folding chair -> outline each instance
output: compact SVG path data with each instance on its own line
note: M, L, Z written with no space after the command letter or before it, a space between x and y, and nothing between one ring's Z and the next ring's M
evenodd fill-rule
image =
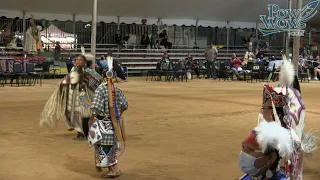
M252 69L250 73L250 79L252 84L254 78L256 81L257 83L259 78L259 82L261 80L261 76L263 71L265 67L264 65L257 64L253 64L253 65ZM248 82L249 82L248 78L247 81Z
M28 74L29 78L28 77L29 83L29 85L33 85L31 84L35 85L38 80L40 81L40 86L42 86L42 76L41 72L37 72L35 69L35 64L31 63L27 63L26 66L26 70Z
M298 68L298 77L299 77L301 82L304 81L304 82L308 82L308 84L310 80L309 79L309 74L303 70L303 67L299 65Z
M5 83L5 78L2 71L2 66L0 63L0 84L3 88Z
M199 60L198 63L200 75L202 72L203 76L204 77L205 77L207 70L207 68L206 68L203 60Z
M153 78L155 78L157 74L161 69L161 63L157 63L156 68L157 69L148 70L146 80L147 82L148 80L149 75L151 75L151 80L152 82Z
M185 66L183 62L179 62L175 64L174 71L173 70L174 75L177 75L179 79L179 80L183 81L184 77L186 79L186 83L188 79L187 75L188 74L186 73L191 71L187 71ZM174 79L173 80L174 82Z
M219 65L219 69L217 70L219 74L218 77L220 82L220 80L223 76L224 81L225 81L231 77L232 77L233 80L233 73L230 69L230 66L226 66L226 63L223 61L221 61Z
M18 86L23 85L25 85L26 81L28 77L28 73L22 72L22 67L21 63L14 63L13 66L13 71L12 75L13 75L11 78L11 87L13 84L17 84ZM16 81L16 83L13 83L14 78Z

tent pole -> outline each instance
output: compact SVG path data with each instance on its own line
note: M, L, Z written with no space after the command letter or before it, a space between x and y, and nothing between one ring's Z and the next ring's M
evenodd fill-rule
M255 36L256 42L258 42L259 34L259 24L260 23L256 22ZM253 41L252 43L252 53L255 54L256 52L256 48L258 47L255 47Z
M293 49L293 56L292 60L295 70L295 74L298 75L298 68L299 56L300 40L300 36L294 36ZM296 9L301 9L302 7L302 0L296 0Z
M75 48L77 47L76 42L76 15L75 14L71 15L73 16L73 33L74 39L73 46L70 47Z
M227 45L226 43L227 47L227 54L229 51L229 36L230 30L229 32L230 28L230 25L228 20L227 23L227 38L226 36L227 40Z
M260 23L256 22L255 36L256 39L258 39L259 35L258 37L259 31L259 24Z
M194 45L197 46L197 41L198 29L198 25L199 21L197 18L196 23L195 36L195 41Z
M26 41L25 42L26 36L26 13L27 12L23 11L23 47L26 47L25 43Z
M311 45L312 43L312 27L310 26L309 34L308 41L309 43L307 44Z
M120 28L120 16L117 16L117 29L119 32Z
M285 50L286 54L286 57L289 57L290 49L290 27L289 25L289 29L287 33L284 34L287 34L286 41L286 46ZM288 0L288 9L290 9L291 11L292 7L292 0Z
M94 58L93 60L92 67L93 65L92 69L95 70L96 62L96 32L97 16L97 0L93 0L94 4L93 2L93 6L92 23L92 29L91 46L91 52Z

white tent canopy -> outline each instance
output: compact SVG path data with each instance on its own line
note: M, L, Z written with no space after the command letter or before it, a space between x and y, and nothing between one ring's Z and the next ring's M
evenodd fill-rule
M73 34L65 32L56 27L56 26L52 24L47 28L45 29L40 32L41 40L45 43L49 43L51 48L54 48L55 46L54 42L58 41L62 44L60 46L63 48L72 48L74 43L76 42L76 38Z
M268 13L267 4L277 4L282 8L286 8L287 4L287 0L228 0L220 1L208 0L188 1L166 0L157 1L153 0L120 0L114 1L98 0L98 14L97 21L112 22L117 22L120 16L120 22L131 23L140 23L143 18L147 19L149 24L157 24L158 18L161 18L163 24L172 25L196 25L196 19L199 19L198 25L207 26L227 27L227 21L230 21L230 27L237 28L256 28L256 23L260 23L260 28L262 25L259 19L259 15ZM87 21L92 21L92 0L57 0L53 1L25 0L11 0L2 4L0 12L1 16L14 17L22 17L22 10L27 11L27 17L33 14L36 19L61 20L73 20L73 14L76 14L76 20ZM309 22L314 25L320 25L320 12L317 16ZM310 0L304 0L305 5Z
M41 36L54 37L74 37L74 34L68 33L61 30L54 25L52 23L49 27L41 31L40 34Z

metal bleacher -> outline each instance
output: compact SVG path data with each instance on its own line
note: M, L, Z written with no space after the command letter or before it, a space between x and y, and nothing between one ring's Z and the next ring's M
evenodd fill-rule
M142 73L148 70L156 68L156 64L161 60L163 53L167 51L163 49L156 49L152 50L137 50L133 52L129 50L118 50L120 51L113 54L115 55L114 59L118 60L123 65L128 67L129 73L133 74L134 73ZM186 56L189 52L193 57L194 59L201 60L205 60L205 49L171 49L169 52L170 59L174 61L178 61L186 58ZM219 49L219 53L218 60L229 60L232 53L236 53L238 57L243 57L246 51L245 49L240 49L229 51L225 49Z
M191 49L193 48L185 49L172 49L168 50L164 49L116 49L112 49L114 59L120 63L128 68L128 74L137 74L144 73L151 69L155 69L157 63L161 60L163 53L168 51L169 56L171 60L176 61L180 60L185 59L187 54L190 53L194 59L199 60L205 60L205 48L197 49ZM230 60L232 53L236 53L237 56L242 59L245 55L246 49L242 47L231 47L227 48L218 48L218 60ZM98 60L101 55L106 55L108 50L109 49L97 48L96 57ZM71 54L78 54L81 52L71 52ZM69 54L65 52L64 54Z
M205 60L205 47L197 47L173 46L173 49L168 50L166 49L142 49L144 47L134 46L138 48L115 48L115 45L105 46L97 46L96 51L96 58L99 59L101 55L107 55L107 53L110 49L112 50L114 59L116 60L128 69L128 73L132 75L146 73L148 70L155 69L157 64L162 58L164 52L168 52L171 60L175 61L184 60L189 52L195 60ZM70 49L64 49L61 53L63 57L62 61L58 61L54 60L53 52L43 52L38 55L46 58L46 62L50 61L49 73L53 73L55 77L55 75L62 75L67 73L65 61L70 53L72 55L77 55L81 54L79 46L78 48ZM218 47L218 60L229 60L234 52L242 60L247 50L247 49L242 46L234 46L226 48L222 46ZM281 51L276 49L272 49L264 52L265 56L269 57L274 56L277 58L281 58ZM12 52L12 55L18 52ZM6 54L11 53L11 52L6 52ZM60 66L56 66L57 63Z

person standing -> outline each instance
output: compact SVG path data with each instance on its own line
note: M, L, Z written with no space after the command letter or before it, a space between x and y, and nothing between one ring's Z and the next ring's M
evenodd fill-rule
M122 91L118 87L114 86L112 79L113 79L113 59L109 55L108 60L108 64L109 70L103 72L103 78L105 82L100 85L96 90L92 103L91 108L92 114L89 123L89 128L90 126L88 141L90 147L94 146L96 160L95 158L96 167L99 171L103 168L107 168L109 169L108 173L103 178L115 178L121 176L121 172L118 166L117 155L116 153L118 152L122 143L125 147L126 136L125 138L124 124L122 116L124 112L128 109L128 102Z
M75 130L78 132L76 140L85 140L88 135L88 129L89 131L88 123L91 113L90 107L92 100L94 92L97 88L103 81L102 77L97 73L91 69L87 66L88 62L87 58L90 58L90 61L94 60L90 54L77 56L75 65L69 74L64 77L60 82L58 87L47 102L42 112L41 116L40 125L46 124L52 127L54 127L58 120L65 119L69 131ZM84 49L82 46L83 50L83 55L84 53Z
M214 47L213 43L210 43L210 48L206 50L205 54L207 66L207 75L206 79L208 79L212 77L214 79L218 78L217 77L216 72L215 63L217 59L218 50Z
M55 49L54 53L55 59L56 61L60 61L61 59L60 60L61 54L61 48L60 43L61 42L57 41L55 47Z

